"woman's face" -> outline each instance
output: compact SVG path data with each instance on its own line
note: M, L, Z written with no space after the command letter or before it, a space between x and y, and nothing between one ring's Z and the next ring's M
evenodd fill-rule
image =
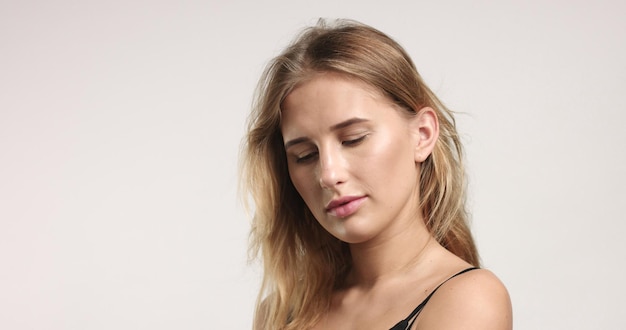
M420 217L418 188L421 129L419 116L410 117L394 106L390 100L363 83L330 73L322 73L296 87L284 100L281 128L286 151L290 177L295 187L319 223L332 235L348 243L362 243L383 236L392 236Z

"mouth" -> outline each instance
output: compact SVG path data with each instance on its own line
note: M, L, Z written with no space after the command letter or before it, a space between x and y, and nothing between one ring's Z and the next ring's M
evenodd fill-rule
M348 196L346 197L339 198L331 201L326 208L326 212L331 215L341 218L344 218L353 214L358 210L362 203L366 200L366 196Z

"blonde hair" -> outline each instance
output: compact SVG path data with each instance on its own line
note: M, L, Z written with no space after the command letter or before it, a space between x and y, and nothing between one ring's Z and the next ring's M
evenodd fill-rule
M347 244L336 239L319 225L290 181L280 127L281 117L281 104L287 95L295 86L319 72L332 72L365 82L380 91L405 111L411 114L426 106L433 108L438 115L440 135L433 152L421 165L420 182L421 210L425 222L434 238L444 247L469 263L478 266L479 258L467 222L465 203L465 181L462 160L462 149L452 112L445 107L424 83L408 55L400 45L378 30L357 22L341 20L330 26L323 21L307 29L281 54L270 62L259 83L252 112L248 124L248 132L243 146L241 183L245 192L251 195L255 208L251 233L251 256L262 256L264 275L254 323L263 329L304 329L312 326L328 308L333 289L341 286L351 266L351 258Z

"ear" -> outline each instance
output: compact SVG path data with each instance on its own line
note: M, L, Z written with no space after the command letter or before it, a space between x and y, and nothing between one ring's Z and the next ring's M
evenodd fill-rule
M411 122L411 128L414 139L414 155L416 163L420 163L426 160L428 156L432 153L439 135L439 128L437 116L434 110L429 107L425 107L419 110Z

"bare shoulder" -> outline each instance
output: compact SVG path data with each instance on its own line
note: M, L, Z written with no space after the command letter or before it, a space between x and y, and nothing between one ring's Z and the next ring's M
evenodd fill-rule
M512 330L512 309L509 295L504 285L492 272L482 269L478 269L461 274L451 279L441 286L424 308L417 320L414 329L424 330L433 329L470 329L493 330Z

